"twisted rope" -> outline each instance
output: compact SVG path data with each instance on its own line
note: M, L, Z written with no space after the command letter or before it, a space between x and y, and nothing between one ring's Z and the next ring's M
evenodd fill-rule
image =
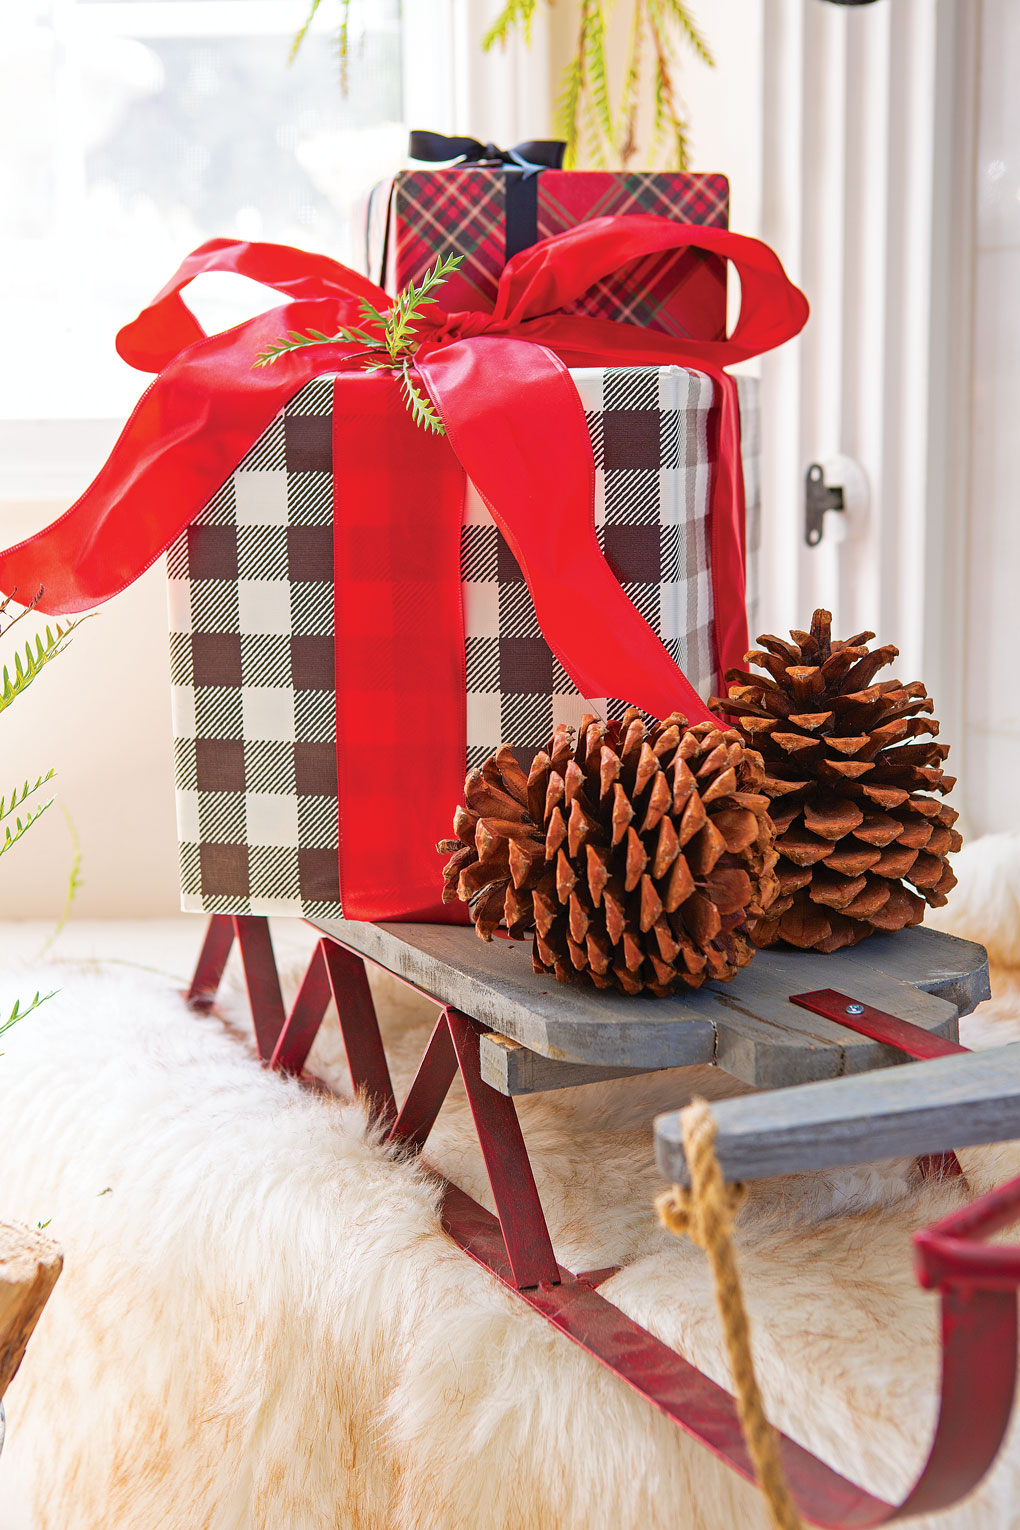
M740 1423L759 1486L767 1503L774 1530L802 1530L802 1523L780 1461L777 1436L767 1417L754 1370L749 1325L732 1241L732 1221L746 1195L742 1186L725 1184L715 1151L716 1124L706 1101L697 1099L681 1113L683 1142L691 1181L691 1190L675 1185L656 1199L656 1209L665 1227L677 1237L687 1235L706 1251L714 1279L715 1297L722 1324Z

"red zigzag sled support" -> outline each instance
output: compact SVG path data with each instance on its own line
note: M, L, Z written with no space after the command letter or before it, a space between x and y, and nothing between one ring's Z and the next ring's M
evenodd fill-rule
M398 1108L362 957L333 939L320 939L289 1014L285 1011L267 922L259 916L212 916L187 999L194 1008L211 1009L235 938L239 945L260 1057L271 1067L299 1078L330 1000L335 1002L352 1082L368 1098L394 1145L421 1151L458 1070L461 1074L497 1210L496 1217L446 1181L442 1225L459 1246L539 1314L747 1480L755 1481L731 1395L625 1315L594 1288L614 1270L574 1274L557 1264L513 1100L490 1087L481 1077L479 1055L480 1022L441 1004L437 1021L406 1099ZM833 1530L862 1530L952 1506L977 1486L998 1454L1011 1414L1016 1374L1020 1249L979 1244L1020 1217L1020 1178L993 1191L914 1237L919 1280L941 1297L942 1381L939 1419L927 1466L903 1503L895 1507L848 1480L790 1438L779 1435L783 1465L803 1518ZM927 1032L870 1009L859 1024L877 1038L906 1051L932 1042ZM826 992L795 997L804 1006L828 1015L837 998L842 1021L847 997Z

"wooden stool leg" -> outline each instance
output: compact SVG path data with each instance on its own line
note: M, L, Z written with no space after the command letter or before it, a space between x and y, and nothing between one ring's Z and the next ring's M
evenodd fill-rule
M268 923L264 916L232 916L235 935L239 944L259 1056L264 1060L272 1057L286 1018Z
M483 1156L514 1280L520 1289L559 1281L559 1273L541 1204L513 1100L487 1085L480 1075L479 1025L457 1011L449 1008L445 1013Z
M230 915L212 915L209 921L200 954L186 998L189 1005L197 1010L209 1010L213 1005L234 940L234 924Z

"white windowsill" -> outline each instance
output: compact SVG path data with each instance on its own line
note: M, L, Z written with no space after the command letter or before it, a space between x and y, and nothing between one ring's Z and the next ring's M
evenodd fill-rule
M75 420L0 420L0 503L58 502L68 506L85 490L107 457L123 425L123 420L99 419Z

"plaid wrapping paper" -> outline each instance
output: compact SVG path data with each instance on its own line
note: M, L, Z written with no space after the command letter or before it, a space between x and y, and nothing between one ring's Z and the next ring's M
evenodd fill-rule
M168 553L172 701L183 909L188 911L342 917L338 880L334 660L332 376L305 385L261 436L226 482ZM713 609L707 530L710 472L708 429L714 390L709 377L679 367L583 369L571 372L585 408L596 464L595 520L600 544L623 587L703 696L715 687L712 656ZM467 769L510 741L524 762L548 742L554 721L576 721L590 708L618 716L623 699L580 697L541 635L523 576L509 548L476 493L469 487L461 543L467 686ZM752 379L740 379L750 566L757 537L757 387Z
M444 308L491 310L505 259L505 171L499 167L460 166L450 169L406 170L372 192L366 222L368 273L394 294L421 277L439 255L462 254L465 263L444 287ZM672 173L619 173L542 170L538 178L537 238L546 238L603 215L655 214L685 223L724 227L728 225L728 182L725 176ZM700 251L646 258L592 288L570 311L635 324L675 335L724 338L726 313L726 262Z

